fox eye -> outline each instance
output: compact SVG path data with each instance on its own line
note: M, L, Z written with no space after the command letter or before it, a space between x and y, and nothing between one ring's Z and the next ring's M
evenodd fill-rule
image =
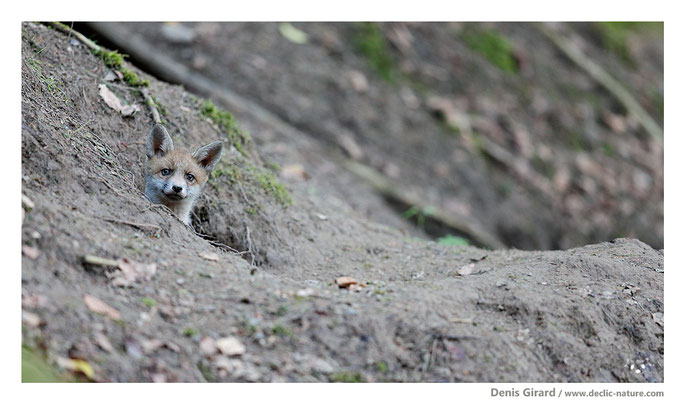
M187 176L186 177L189 182L193 182L195 179L194 175L189 173L185 175Z
M171 170L167 168L165 168L161 170L161 174L164 176L167 176L171 174Z

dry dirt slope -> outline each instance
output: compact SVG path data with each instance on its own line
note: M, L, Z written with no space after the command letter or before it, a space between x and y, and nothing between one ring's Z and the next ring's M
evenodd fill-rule
M345 201L329 196L324 185L344 183L288 180L290 204L267 164L261 161L259 147L250 142L227 154L196 212L193 224L214 239L199 237L160 207L151 206L142 195L143 139L153 122L140 94L119 82L109 84L125 101L143 106L133 117L123 118L104 103L97 91L109 71L100 59L79 44L43 25L22 24L22 194L28 198L23 226L22 295L25 380L82 377L97 381L418 381L663 382L663 254L637 240L625 239L564 251L536 252L481 250L469 247L445 246L408 237L406 233L369 222ZM177 144L192 147L227 135L203 114L203 102L180 88L162 83L128 66L150 81L149 91L165 111L164 118ZM122 282L117 266L84 265L83 255L155 265L155 275ZM337 288L334 278L348 275L366 284L357 291ZM54 371L52 376L29 374L28 370ZM349 183L352 192L367 193L365 188ZM243 125L260 128L245 116Z

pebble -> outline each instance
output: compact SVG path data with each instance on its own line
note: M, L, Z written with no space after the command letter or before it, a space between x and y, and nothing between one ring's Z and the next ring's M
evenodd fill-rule
M216 340L216 346L220 352L228 356L240 356L246 352L246 348L244 344L240 342L237 338L231 336Z

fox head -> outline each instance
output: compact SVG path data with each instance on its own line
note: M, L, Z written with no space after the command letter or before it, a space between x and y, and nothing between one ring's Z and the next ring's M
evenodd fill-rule
M186 225L190 224L190 212L195 202L214 167L220 160L223 148L223 141L215 141L199 148L193 153L179 149L175 150L172 140L164 126L156 124L149 133L146 143L146 152L147 158L145 196L153 203L167 205Z

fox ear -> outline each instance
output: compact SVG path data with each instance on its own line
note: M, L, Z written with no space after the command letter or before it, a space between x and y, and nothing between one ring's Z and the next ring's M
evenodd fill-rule
M174 150L173 142L164 126L160 124L156 124L152 129L146 141L146 154L148 158L151 158L157 156L161 157Z
M193 153L193 157L208 173L212 171L215 166L219 161L221 157L223 149L223 141L215 141L199 148Z

